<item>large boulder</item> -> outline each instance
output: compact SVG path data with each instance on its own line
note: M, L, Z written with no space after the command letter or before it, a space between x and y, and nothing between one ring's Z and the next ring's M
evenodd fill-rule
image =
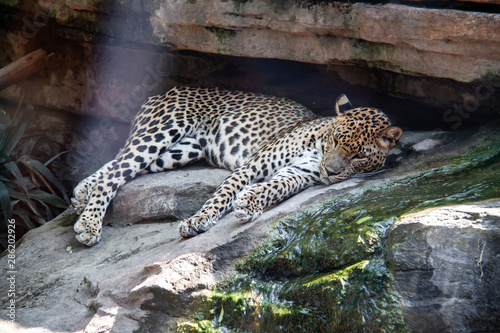
M291 252L281 257L280 262L267 267L266 274L277 280L276 287L289 286L279 294L298 301L324 302L337 297L336 293L323 294L322 285L333 290L343 290L346 271L363 276L365 267L371 268L384 283L390 280L381 259L367 266L364 259L382 255L386 226L382 226L375 218L363 217L363 198L378 206L380 201L376 189L388 189L398 183L397 191L404 190L406 182L416 181L415 171L442 161L443 157L463 154L463 143L472 140L470 135L460 138L442 133L407 133L400 147L391 157L392 163L396 163L409 152L415 157L405 159L405 166L366 177L358 177L330 186L318 186L310 188L269 210L253 223L239 224L231 212L207 232L186 240L179 237L173 217L180 218L197 208L190 195L195 190L206 195L227 172L205 167L191 167L176 171L140 177L122 187L117 194L112 214L107 216L101 241L90 249L76 241L72 226L77 216L71 208L54 220L26 234L16 246L15 261L10 263L7 251L0 260L0 266L8 269L7 278L0 280L0 290L13 290L0 296L2 304L14 304L12 309L0 308L0 332L158 332L173 331L179 328L178 318L187 318L207 307L206 303L213 287L234 275L235 263L251 254L256 267L270 262L265 248L257 248L271 235L279 238L296 233L318 239L320 253L313 252L317 245L308 241L295 248L295 239L291 239ZM451 322L466 330L474 328L467 318L475 318L482 327L498 322L497 307L499 296L494 289L497 283L499 201L489 203L448 208L415 218L405 218L391 232L388 258L395 270L395 288L401 296L401 308L408 313L410 331L419 331L419 319L429 315L440 328ZM317 220L297 221L298 225L288 230L287 222L280 222L281 227L289 231L279 235L273 229L278 219L300 211L340 196L346 205L338 217L345 219L339 230L327 227L331 217L322 216L321 212L335 216L335 211L308 209ZM457 169L462 170L475 161L486 168L492 168L488 154L484 150ZM337 269L335 262L350 266L341 273L327 274L332 280L317 278L317 270ZM312 271L307 270L313 263L309 259L299 260L295 270L279 268L296 266L293 257L310 253L315 259ZM312 228L323 227L318 235L300 231L305 222ZM187 194L190 198L180 214L178 200ZM303 274L307 283L297 284L293 272ZM385 198L394 207L408 204L407 200L397 201ZM328 236L351 248L336 248ZM479 136L490 140L494 135L488 131ZM325 267L323 256L334 250ZM310 290L309 298L301 296L300 290ZM218 319L231 318L229 312L224 316L218 312ZM253 304L259 300L245 294ZM181 328L197 327L187 322ZM432 145L423 143L430 139L437 141ZM359 236L351 232L356 229L363 231ZM453 221L439 222L442 216ZM288 303L273 298L281 306ZM356 256L361 256L363 261L356 263ZM372 299L366 299L364 304L372 304ZM307 322L314 321L314 317L307 316ZM355 306L348 315L357 313ZM351 207L353 198L359 201ZM311 252L301 252L301 246ZM427 303L432 311L425 311Z
M498 287L500 272L500 201L496 200L477 204L452 206L428 210L404 217L394 225L388 239L388 260L394 271L394 285L402 300L401 305L408 325L412 332L487 332L500 326L500 291Z
M106 222L114 226L122 226L139 223L145 221L150 222L155 220L162 221L177 221L191 216L197 211L229 174L229 170L217 169L206 166L194 166L187 169L174 170L164 173L144 175L136 178L120 190L120 194L112 202L106 217Z
M191 239L184 240L178 235L176 222L171 222L174 215L178 213L176 201L181 199L187 189L191 193L196 189L202 196L213 189L212 183L228 172L215 169L194 167L173 172L146 176L124 186L118 193L109 224L103 228L103 237L97 245L89 248L76 241L72 226L77 217L71 208L54 220L26 234L16 247L15 278L15 326L9 323L10 310L6 308L0 309L0 331L17 332L33 331L38 332L71 332L82 330L89 332L150 332L173 331L177 317L187 316L209 290L237 260L249 252L266 236L269 226L278 219L302 208L308 207L329 196L332 190L355 187L361 180L355 179L331 187L323 186L311 188L263 214L256 222L239 225L231 212L207 232ZM164 204L164 210L152 220L144 221L145 214L159 212L155 207L159 200ZM197 199L190 198L180 216L184 216L194 209ZM150 191L159 195L138 200L144 193L144 181L148 182ZM2 278L0 285L2 290L9 290L10 281ZM0 295L2 304L9 304L11 297L7 293ZM127 210L129 215L125 221L121 212L117 212L117 208ZM6 251L0 265L7 267L8 259ZM180 174L184 184L179 186ZM133 222L141 223L124 226ZM159 221L163 215L165 221Z

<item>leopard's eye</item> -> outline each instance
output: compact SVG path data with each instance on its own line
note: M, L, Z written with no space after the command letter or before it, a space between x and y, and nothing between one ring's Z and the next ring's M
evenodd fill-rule
M354 159L362 159L366 157L367 156L363 153L359 153L355 155L351 158Z

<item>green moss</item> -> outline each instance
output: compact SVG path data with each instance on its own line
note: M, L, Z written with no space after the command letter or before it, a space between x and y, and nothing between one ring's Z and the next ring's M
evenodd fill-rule
M500 197L500 135L498 131L492 131L470 148L468 153L444 160L439 165L407 177L378 186L364 188L357 193L335 198L314 208L277 222L270 232L268 239L244 260L237 265L237 274L220 283L207 299L199 314L188 321L189 325L197 327L208 320L212 325L210 329L228 331L274 332L405 332L405 324L399 309L397 296L392 289L392 275L385 262L385 241L389 228L402 215L431 207L454 204L474 202Z
M492 70L488 70L482 77L480 81L482 83L488 83L495 86L500 86L500 70L498 69L490 69Z
M290 301L279 299L279 292L284 287L282 283L275 281L263 281L259 279L252 279L245 275L239 275L233 279L221 284L211 296L210 301L216 307L212 311L215 324L234 329L241 328L255 332L282 332L282 328L288 326L292 327L298 322L307 321L314 318L310 315L311 311L311 307L307 305L296 304ZM306 328L301 323L297 328ZM221 312L223 308L224 315L221 319Z
M378 43L369 42L361 39L353 39L351 44L353 59L363 61L373 62L382 61L386 61L392 57L396 51L396 47L390 44Z
M291 277L300 276L312 272L325 272L356 263L362 258L367 258L382 251L382 241L388 228L392 225L394 219L377 220L369 212L359 206L349 207L348 202L356 198L349 196L322 206L303 214L279 222L274 229L271 237L263 246L252 254L240 268L244 272L256 272L268 276L284 276Z
M230 41L235 37L236 33L236 31L230 29L226 29L217 27L206 27L204 28L213 34L217 41L218 41L219 45L217 48L217 52L222 54L226 54L229 53L230 46L229 45Z
M187 333L214 333L221 332L221 330L219 329L214 329L212 322L208 320L203 320L196 322L192 322L186 321L178 323L176 328L178 332Z
M313 275L298 279L285 286L282 291L281 297L289 299L295 302L306 302L310 304L316 304L316 317L325 318L323 332L361 332L365 331L378 332L405 332L405 327L402 317L398 311L398 299L389 287L393 276L387 271L383 259L376 260L366 260L336 271L332 273Z
M194 320L183 323L183 327L190 327L184 332L213 332L214 327L237 331L242 330L254 332L322 332L343 331L355 332L364 330L394 332L404 332L404 323L397 309L398 305L397 298L390 288L392 276L385 268L383 260L363 261L331 273L306 275L305 277L292 279L286 283L275 280L265 281L244 275L240 275L218 286L209 299L214 308L199 318L207 318L212 325L206 325L207 319ZM211 330L199 330L200 323Z
M247 3L247 2L251 2L253 0L231 0L232 4L233 2L234 10L236 11L240 11L243 5ZM226 2L229 0L222 0L222 2Z

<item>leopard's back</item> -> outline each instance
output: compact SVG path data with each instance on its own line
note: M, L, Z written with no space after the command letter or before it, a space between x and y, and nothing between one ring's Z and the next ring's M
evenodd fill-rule
M309 109L289 99L253 93L227 90L216 88L203 88L175 87L165 94L151 97L144 105L141 111L134 120L130 137L142 136L146 126L151 132L151 125L158 126L160 131L176 131L176 128L188 127L187 137L195 138L201 145L205 159L215 166L233 170L241 166L263 145L277 136L283 130L301 121L315 116Z

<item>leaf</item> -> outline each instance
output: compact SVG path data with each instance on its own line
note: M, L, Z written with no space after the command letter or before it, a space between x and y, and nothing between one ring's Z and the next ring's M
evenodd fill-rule
M72 246L67 246L66 248L66 252L69 252L67 253L72 254Z
M21 156L30 155L32 152L36 144L37 140L32 138L30 138L27 142L23 141L23 145L19 144L19 146L22 146L22 150L19 155Z
M29 200L28 196L24 193L17 191L15 190L17 189L9 188L9 194L11 198L12 199L16 199L20 201L29 201Z
M0 151L2 151L2 156L7 156L7 161L10 154L10 151L7 150L8 147L10 147L10 138L12 135L13 131L15 131L14 126L14 121L9 119L9 123L5 125L2 125L0 129ZM21 105L21 101L17 108L15 113L14 118L15 119L19 111Z
M2 149L0 149L0 163L3 163L7 161L10 161L10 156L5 153ZM0 148L1 148L1 144L0 143Z
M36 205L29 197L28 191L25 186L21 191L17 190L24 185L25 181L21 176L21 180L15 179L9 183L12 185L7 187L9 196L11 201L11 207L15 208L19 205L25 205L29 207L34 214L38 215L40 214Z
M16 121L19 109L17 110L14 118L11 125L7 130L7 134L4 151L8 155L10 155L24 134L27 127L31 119L32 114L34 109L32 105L28 105L18 121Z
M219 325L221 322L222 322L224 314L224 310L222 306L221 309L221 310L218 320Z
M3 164L8 171L12 174L17 182L16 182L24 191L26 194L28 191L26 181L22 175L21 171L15 162L8 162Z
M51 158L46 162L45 161L44 165L47 166L63 154L70 152L68 151L64 151L62 152L61 152L57 154Z
M55 207L65 209L69 206L65 203L65 202L55 195L46 192L41 190L32 190L34 191L30 191L30 196L32 196L43 201L43 203L49 204Z
M32 216L32 219L40 225L43 225L47 222L44 219L37 215L38 216Z
M29 159L28 161L40 174L59 190L68 206L70 202L66 192L67 192L66 188L64 186L55 176L44 164L37 160L33 159ZM63 208L67 208L67 205L66 207Z
M35 197L32 197L34 201L38 203L38 206L43 206L41 207L45 209L45 214L41 215L42 214L37 214L37 216L48 216L49 220L50 218L51 210L49 206L43 201L42 200Z
M20 217L24 222L28 229L35 229L36 227L31 220L29 215L25 212L20 210L15 210L12 212L12 216L13 215Z
M15 113L10 125L13 126L14 126L14 120L16 119L21 107L23 99L24 99L24 95L23 95L20 100Z
M41 214L40 213L34 202L25 194L24 193L13 190L12 189L9 193L11 198L18 199L22 203L28 206L35 215L39 216Z
M0 181L0 208L2 209L3 215L4 218L6 222L10 218L12 213L11 210L11 206L9 193L7 188L4 182Z
M357 224L361 224L372 219L372 217L370 216L365 216L355 222Z

